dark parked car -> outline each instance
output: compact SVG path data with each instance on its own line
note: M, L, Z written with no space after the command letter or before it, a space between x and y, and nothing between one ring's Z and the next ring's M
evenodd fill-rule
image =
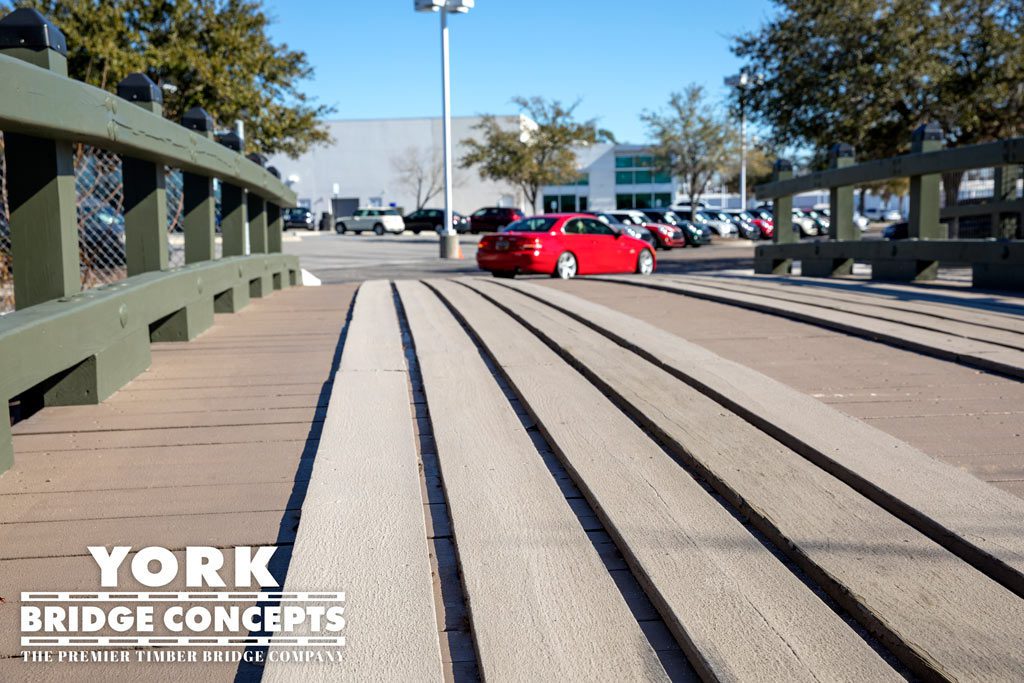
M882 236L884 239L895 240L904 240L909 238L909 226L908 222L897 222L885 227L882 232Z
M81 221L80 234L81 249L96 268L115 267L124 266L126 262L125 249L125 224L123 216L107 204L93 200L85 199L78 210Z
M425 231L439 232L444 220L444 211L440 209L429 209L425 208L416 211L404 217L406 228L416 234ZM468 218L457 212L453 212L453 226L458 234L463 234L469 231L469 223Z
M473 213L469 218L470 232L474 233L487 232L496 232L510 224L526 217L524 213L518 209L498 207L484 207Z
M620 232L635 238L640 239L646 242L651 246L657 248L658 244L656 238L649 229L641 225L629 224L623 222L613 215L606 212L593 212L592 215Z
M283 229L300 228L312 231L316 229L312 212L308 209L301 207L291 207L282 209Z

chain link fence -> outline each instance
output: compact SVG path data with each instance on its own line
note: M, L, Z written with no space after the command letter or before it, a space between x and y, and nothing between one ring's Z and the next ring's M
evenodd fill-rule
M122 172L120 157L110 152L85 145L75 145L74 161L82 288L87 289L119 281L127 276L126 267ZM13 274L3 137L0 132L0 313L14 310ZM171 267L184 266L183 205L183 180L180 170L165 169L168 218L169 261Z

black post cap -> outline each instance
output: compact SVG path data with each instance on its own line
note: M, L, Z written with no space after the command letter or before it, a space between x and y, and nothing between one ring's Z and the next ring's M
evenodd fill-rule
M939 123L933 121L922 125L913 131L913 141L938 140L942 140L944 136L943 129Z
M67 53L66 38L60 29L35 9L29 8L18 8L0 20L0 49L23 48L39 51L47 49L51 49L66 57Z
M834 143L829 150L829 156L831 159L844 158L850 158L854 157L855 153L854 147L847 143Z
M281 178L281 176L280 172L276 167L272 166L268 166L267 171L272 175L279 179Z
M217 142L237 152L241 152L242 148L242 139L233 131L229 132L216 135Z
M793 167L792 162L786 159L777 159L773 165L773 170L777 172L782 171L792 171Z
M247 158L255 163L260 166L265 166L268 160L266 156L258 153L251 153L247 155Z
M117 96L127 100L137 102L144 102L163 103L162 91L149 77L142 73L131 73L117 85Z
M187 129L204 132L209 132L214 130L214 121L211 115L209 114L201 107L196 106L188 110L182 117L181 124Z

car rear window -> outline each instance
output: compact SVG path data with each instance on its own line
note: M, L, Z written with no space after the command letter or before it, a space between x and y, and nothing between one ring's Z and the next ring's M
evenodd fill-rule
M507 226L504 232L549 232L556 223L556 219L550 218L535 217L521 220L514 222Z

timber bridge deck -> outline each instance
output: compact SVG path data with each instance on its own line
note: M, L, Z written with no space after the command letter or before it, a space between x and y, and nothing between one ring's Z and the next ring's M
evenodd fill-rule
M192 343L155 343L152 366L101 405L48 407L13 427L14 466L0 478L0 576L19 591L96 590L96 568L85 546L278 546L273 568L287 591L338 590L347 593L344 664L86 664L61 677L128 675L141 679L536 680L878 680L902 677L1019 680L1024 674L1024 386L1024 301L965 288L716 274L501 283L473 278L286 289L218 321ZM20 662L16 595L4 593L0 679L58 676L61 670Z

